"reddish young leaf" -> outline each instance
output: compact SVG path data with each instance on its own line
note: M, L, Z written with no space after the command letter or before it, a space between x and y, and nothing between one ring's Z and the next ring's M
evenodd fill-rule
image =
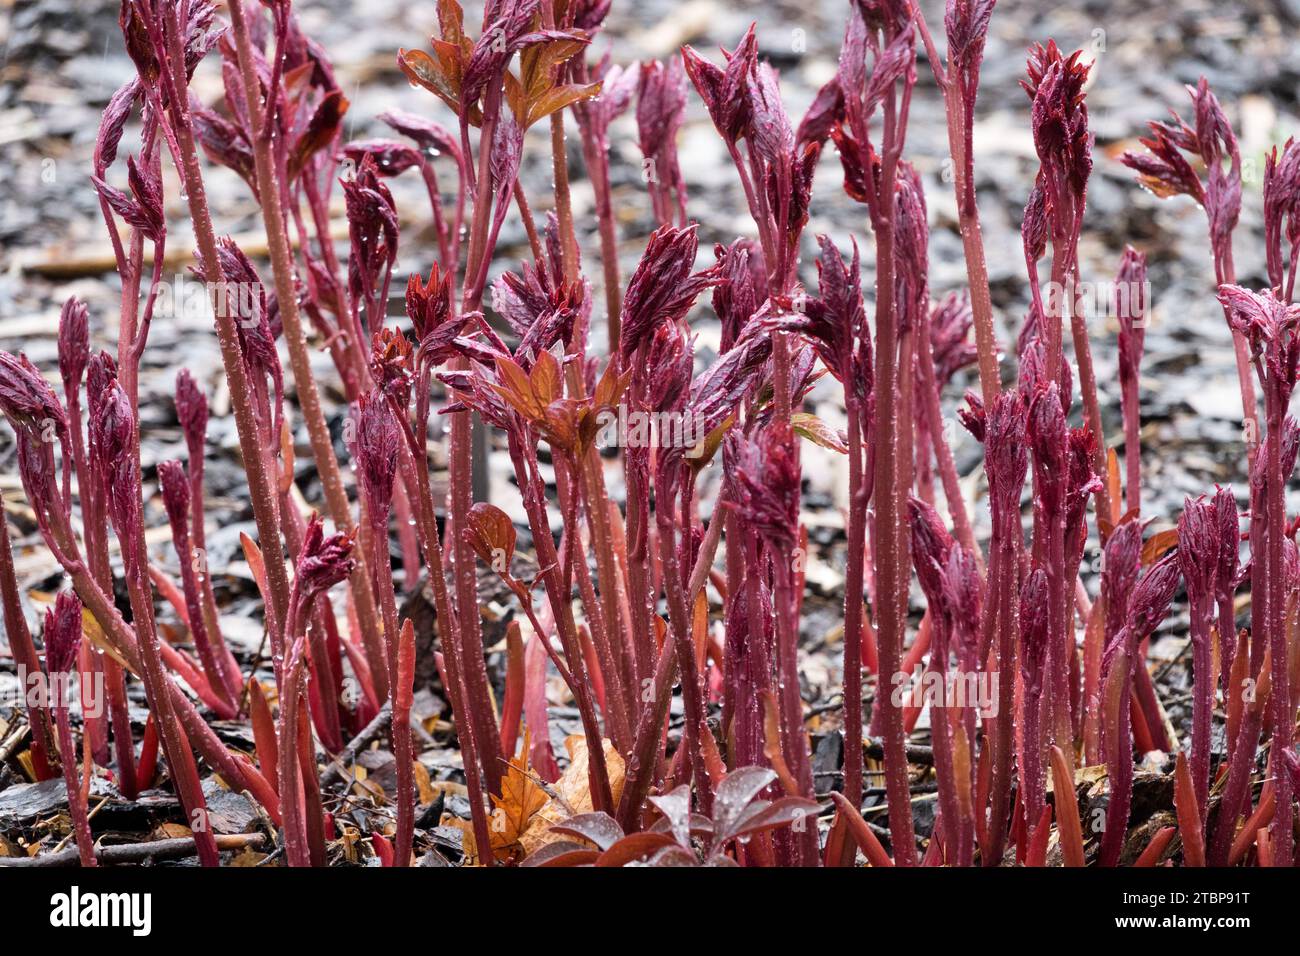
M1179 830L1182 840L1186 865L1193 867L1205 867L1205 846L1199 804L1186 756L1181 750L1176 757L1174 802L1179 822Z
M880 867L893 867L893 861L863 818L859 810L851 805L839 792L832 792L831 796L837 805L837 820L842 819L849 834L866 857L871 866Z
M1037 868L1046 866L1046 857L1052 822L1052 809L1051 805L1045 805L1042 810L1025 851L1024 863L1026 867Z
M276 736L274 719L260 683L254 676L248 679L248 690L250 706L250 714L259 768L270 785L274 787L278 779L278 742Z
M1174 836L1178 832L1176 827L1163 827L1153 836L1150 842L1135 861L1133 865L1136 868L1150 868L1156 866Z
M1054 798L1058 827L1058 836L1065 867L1083 867L1085 863L1082 832L1074 783L1074 773L1070 762L1059 746L1052 746L1051 752Z

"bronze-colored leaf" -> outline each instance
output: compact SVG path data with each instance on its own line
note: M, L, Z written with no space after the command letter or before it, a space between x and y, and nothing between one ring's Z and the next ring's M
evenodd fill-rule
M1112 505L1112 514L1107 517L1111 526L1118 525L1120 521L1121 488L1119 462L1115 451L1112 447L1107 454L1107 475L1105 476Z
M526 120L528 104L524 88L512 72L507 71L504 76L504 93L505 99L517 124L526 128Z
M720 447L727 432L735 421L735 416L731 415L707 435L704 440L688 451L686 456L692 467L697 471L711 462Z
M517 533L509 517L499 508L486 502L477 502L470 509L467 526L470 543L478 557L500 574L508 574L516 542Z
M574 103L593 98L600 93L601 83L595 83L583 86L575 85L560 86L548 90L529 102L525 128L558 111Z
M292 100L302 97L309 88L309 82L316 69L316 63L309 60L296 67L285 72L282 82L283 89Z
M458 0L438 0L438 16L440 32L444 41L460 45L465 39L463 24L463 9Z
M560 364L553 354L544 350L538 356L530 376L532 391L538 402L543 405L549 405L562 396L563 385Z
M458 100L462 86L465 66L472 46L467 40L460 44L434 39L431 45L439 63L441 73Z
M502 356L497 358L497 375L499 383L493 387L508 404L530 421L540 420L543 415L543 408L534 395L530 378L520 365L508 357Z
M848 449L846 441L837 431L833 429L815 415L801 412L791 415L791 425L796 433L820 446L842 454L847 454Z
M556 78L555 69L589 45L585 34L579 34L571 39L559 39L533 44L523 49L519 55L521 84L531 99L540 96L553 86Z
M1076 794L1074 788L1074 773L1072 764L1060 747L1051 746L1051 769L1054 786L1054 800L1058 825L1058 838L1065 867L1083 867L1085 863L1082 832Z
M623 393L630 382L633 372L629 369L624 375L619 375L616 368L616 363L610 361L601 377L597 382L593 397L594 404L598 409L616 407Z
M411 82L432 92L445 102L453 111L459 111L459 99L457 89L444 74L443 67L425 52L418 50L400 50L398 56L398 66Z
M1143 545L1141 555L1141 563L1144 567L1154 563L1172 548L1177 546L1179 537L1178 529L1174 527L1154 534Z
M289 160L288 171L290 180L296 179L313 155L333 142L339 131L343 117L349 107L349 103L340 90L332 90L320 103L310 120L306 129L295 145L293 153Z
M539 427L549 443L556 447L572 451L578 447L580 436L584 431L580 427L580 420L587 405L574 399L562 398L551 402L545 409L539 422Z

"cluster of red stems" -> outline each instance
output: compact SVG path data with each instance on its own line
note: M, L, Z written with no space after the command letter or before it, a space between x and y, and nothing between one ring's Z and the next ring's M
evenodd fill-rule
M1083 60L1049 44L1031 49L1024 85L1039 163L1021 230L1032 303L1015 347L1015 385L1003 384L976 199L971 129L992 0L948 0L944 56L910 0L855 0L836 71L796 127L751 28L718 65L688 47L671 60L620 66L587 57L611 0L488 0L479 37L468 36L457 0L441 0L432 51L401 50L400 69L451 109L455 128L397 111L381 116L398 138L342 143L346 101L323 49L302 33L287 0L228 4L228 25L206 0L123 0L120 26L138 75L112 96L96 140L93 178L122 281L117 353L90 354L87 308L70 299L58 330L62 398L25 358L0 352L0 409L15 430L22 481L45 541L72 583L45 619L44 669L102 677L109 707L84 721L81 778L66 706L30 707L32 766L40 779L65 774L81 860L95 863L85 797L94 765L106 769L127 798L154 783L161 755L206 865L219 862L196 763L255 800L281 830L289 864L324 865L335 822L323 809L316 747L333 754L388 707L397 773L395 836L374 838L387 863L411 862L416 805L410 720L416 649L411 620L400 620L388 535L394 529L407 589L427 579L437 608L438 664L461 748L476 845L492 863L492 798L521 739L532 774L556 781L544 692L548 661L574 695L587 745L591 812L560 828L577 837L532 862L850 865L860 848L872 865L982 865L1045 864L1053 832L1065 866L1086 865L1074 769L1105 763L1110 793L1095 862L1162 862L1177 831L1185 864L1293 864L1300 558L1283 502L1300 435L1287 410L1300 353L1293 293L1300 247L1300 144L1270 156L1263 184L1269 290L1236 286L1231 244L1242 195L1238 140L1205 82L1191 90L1195 119L1152 123L1147 153L1123 157L1157 195L1187 194L1207 211L1219 297L1236 346L1249 454L1249 562L1240 560L1239 506L1229 488L1188 502L1176 529L1143 538L1138 383L1148 303L1132 298L1118 315L1126 480L1104 441L1086 317L1044 294L1039 264L1050 256L1051 289L1074 287L1092 158ZM277 705L226 648L203 551L206 397L184 370L174 398L189 457L156 469L181 573L179 587L146 548L137 385L167 243L162 166L174 164L194 229L198 274L208 285L259 540L243 542L263 598ZM844 616L844 780L827 840L799 820L817 811L797 653L803 585L800 442L809 438L848 456L849 495ZM921 178L903 154L921 46L944 101L969 290L932 302L927 277L927 218ZM675 143L693 85L735 164L757 235L720 246L702 270ZM923 663L929 679L1000 675L993 707L937 702L929 711L938 812L932 837L917 852L907 740L920 709L893 700L885 685ZM816 290L803 288L797 271L816 169L829 139L841 161L847 195L865 207L875 254L874 322L867 321L858 257L820 236ZM609 160L609 127L633 102L656 228L626 285L620 275ZM1192 735L1185 756L1160 706L1144 659L1181 583L1187 592L1194 677ZM400 222L386 179L414 169L424 179L438 255L429 277L409 278L404 326L386 318ZM943 425L941 389L973 362L980 381L959 416L983 447L992 530L986 553L976 542ZM472 498L473 417L504 436L535 549L535 577L515 577L515 528L501 508ZM688 415L705 439L691 450L643 441L620 450L626 501L612 499L596 438L602 414L617 408ZM273 280L266 290L246 253L213 229L203 157L240 174L262 210ZM584 275L571 202L565 124L572 117L594 193L609 352L592 352L593 287ZM1126 847L1136 752L1176 752L1176 826ZM477 577L482 561L518 599L499 705L486 667ZM355 514L309 360L309 335L330 353L351 407L347 446L356 485ZM285 353L332 531L299 504L281 353ZM518 178L527 128L548 124L554 189L540 229ZM869 728L882 751L889 832L864 822L864 672L879 680ZM499 335L483 309L498 233L513 207L526 229L532 260L492 282L491 309L510 329ZM5 622L15 655L30 671L43 666L24 619L6 534L0 552ZM722 328L720 355L698 374L687 316L707 291ZM436 499L429 466L434 376L444 385L450 485ZM847 433L824 426L801 408L825 372L843 385ZM252 720L256 760L226 748L204 714ZM226 95L213 109L191 96L190 77L214 50ZM1105 556L1095 601L1079 578L1091 513ZM128 675L142 680L151 713L138 750L125 704ZM344 197L351 251L341 263L330 232L334 183ZM193 649L160 638L154 595L173 606ZM1210 726L1218 688L1227 717L1227 759L1212 767ZM1146 287L1145 257L1129 248L1118 267L1122 287ZM115 169L127 120L138 111L142 133L121 177ZM913 569L928 608L907 644ZM1248 581L1253 627L1237 633L1234 602ZM675 687L685 712L679 739L665 734ZM709 509L698 486L717 462L723 476ZM119 574L130 597L130 623L112 600ZM1270 742L1262 789L1256 789L1260 735ZM552 504L539 457L543 443L555 478ZM720 626L710 627L709 583L720 600ZM1068 424L1077 379L1083 423ZM1021 526L1028 482L1032 533ZM1068 316L1074 367L1062 345Z

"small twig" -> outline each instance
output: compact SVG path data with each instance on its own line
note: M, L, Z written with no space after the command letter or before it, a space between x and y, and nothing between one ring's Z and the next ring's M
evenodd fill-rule
M331 763L320 777L320 785L322 789L344 779L348 766L354 762L358 754L383 734L388 726L392 716L391 703L386 702L375 716L344 748L342 752L333 758Z
M536 773L532 768L525 767L521 770L531 781L546 793L548 797L557 802L569 817L576 815L577 811L570 805L560 792ZM503 763L511 765L509 761L503 759Z
M243 680L243 685L238 713L241 717L249 713L251 688L248 681L256 679L256 671L263 663L266 644L269 636L269 628L264 626L258 647L250 665L248 679Z
M146 864L165 859L179 859L194 855L196 851L196 843L191 836L140 843L95 848L96 860L102 865L131 864ZM0 858L0 868L7 867L23 868L70 867L79 864L78 848L72 847L65 850L28 858ZM260 847L266 840L265 833L219 835L215 837L218 851L240 850Z
M805 712L805 721L817 716L841 710L843 706L843 699L842 694L837 693L832 695L830 700L822 703L810 706Z
M99 812L109 801L110 797L104 797L100 801L87 815L87 822L94 819ZM68 835L64 837L54 849L53 853L58 853L64 850L68 844L74 837L74 833L70 831Z
M905 749L908 763L926 766L933 766L934 757L932 748L916 745L907 745ZM878 739L866 739L863 744L864 754L875 760L884 760L884 751L882 742Z
M7 737L0 741L0 764L8 761L18 750L27 739L30 733L30 726L27 722L25 716L18 715L15 720L15 725Z
M273 863L284 854L284 845L281 843L275 847L272 851L256 864L259 867L271 865Z

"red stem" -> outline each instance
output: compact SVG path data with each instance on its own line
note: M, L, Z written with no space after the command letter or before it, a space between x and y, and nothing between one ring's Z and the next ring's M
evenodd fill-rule
M1014 706L1014 677L1017 671L1016 652L1019 628L1015 589L1017 555L1020 548L1018 511L1003 516L995 506L987 593L982 624L980 662L990 676L997 675L998 703L990 745L992 753L989 792L989 814L981 845L982 860L985 866L999 866L1004 852L1010 800L1011 772L1015 749L1013 734ZM996 635L996 658L990 657Z
M464 413L451 416L449 458L451 555L457 608L465 612L458 615L459 662L468 708L467 719L473 723L473 738L488 792L500 793L501 769L504 763L492 710L482 646L480 616L470 610L478 607L475 557L465 531L472 502L472 451L470 415ZM475 186L471 242L462 299L462 313L474 312L480 307L486 276L486 265L490 259L489 234L492 224L492 187L489 162L495 128L501 104L500 85L490 81L483 108L483 120L479 141L479 168ZM452 364L454 369L463 370L469 366L463 357Z
M173 66L163 71L169 87L175 137L179 150L179 166L204 276L213 277L212 299L223 365L229 384L242 457L249 481L249 490L259 537L270 559L266 562L271 601L266 610L268 630L273 634L283 636L282 625L287 608L289 587L284 562L279 559L279 516L274 484L265 467L256 420L251 403L251 393L235 321L217 284L222 272L188 105L188 92L175 74ZM185 62L180 48L179 29L174 10L169 17L167 32L174 65Z
M863 791L863 728L862 683L863 592L864 580L866 499L863 495L863 450L861 415L854 389L851 384L845 391L848 409L849 501L848 546L845 579L843 697L845 732L844 795L854 808L861 808Z
M21 594L16 580L7 523L2 502L0 502L0 600L3 604L3 612L6 635L15 662L31 677L40 674L42 669L21 603ZM35 775L38 781L53 779L56 774L54 732L46 702L39 700L33 701L31 695L25 693L27 717L31 730L31 751Z
M1276 807L1271 832L1274 865L1284 867L1292 866L1294 838L1293 830L1292 777L1281 757L1292 745L1295 717L1289 686L1289 662L1285 608L1286 570L1283 545L1285 533L1285 475L1282 463L1283 427L1286 410L1279 382L1265 386L1268 423L1267 496L1267 578L1268 602L1265 621L1272 659L1271 689L1272 699L1272 741L1270 759L1276 791Z
M1140 512L1141 494L1141 460L1139 392L1136 374L1130 375L1121 372L1121 398L1125 444L1125 465L1126 469L1125 506L1128 511Z
M78 776L75 755L76 751L66 706L57 700L53 705L54 714L57 725L60 752L62 757L63 773L70 812L73 819L76 843L82 867L93 867L97 865L94 853L94 842L90 827L87 807ZM57 675L51 674L51 680Z
M955 67L949 63L945 71L918 2L912 1L912 13L938 85L943 95L959 222L968 279L976 340L981 393L986 408L991 406L1001 387L989 281L973 172L972 123L976 89L967 89Z
M297 393L329 511L337 527L344 533L355 533L355 526L320 400L305 341L293 271L293 261L281 199L280 179L272 154L271 125L261 122L260 83L253 60L249 27L241 3L231 3L229 9L249 117L253 123L253 151L262 212L277 297ZM357 548L351 582L359 617L377 691L387 693L387 675L378 654L377 616L374 595L369 589L364 548ZM273 554L267 568L280 564Z
M895 309L894 188L898 154L892 143L886 146L881 174L877 208L871 211L877 240L876 373L878 456L876 460L875 486L885 492L878 500L876 519L876 569L878 577L878 611L876 616L881 675L893 677L900 669L905 622L905 572L901 569L902 521L899 457L898 412L898 361L899 341ZM915 839L901 709L894 704L889 693L878 697L884 747L891 836L896 861L903 866L916 865Z
M157 723L165 757L193 833L200 860L206 866L218 866L219 859L205 801L193 756L177 722L171 697L171 685L162 661L162 653L153 615L153 607L147 569L147 551L142 527L130 536L120 535L131 607L138 639L142 669L149 704Z

